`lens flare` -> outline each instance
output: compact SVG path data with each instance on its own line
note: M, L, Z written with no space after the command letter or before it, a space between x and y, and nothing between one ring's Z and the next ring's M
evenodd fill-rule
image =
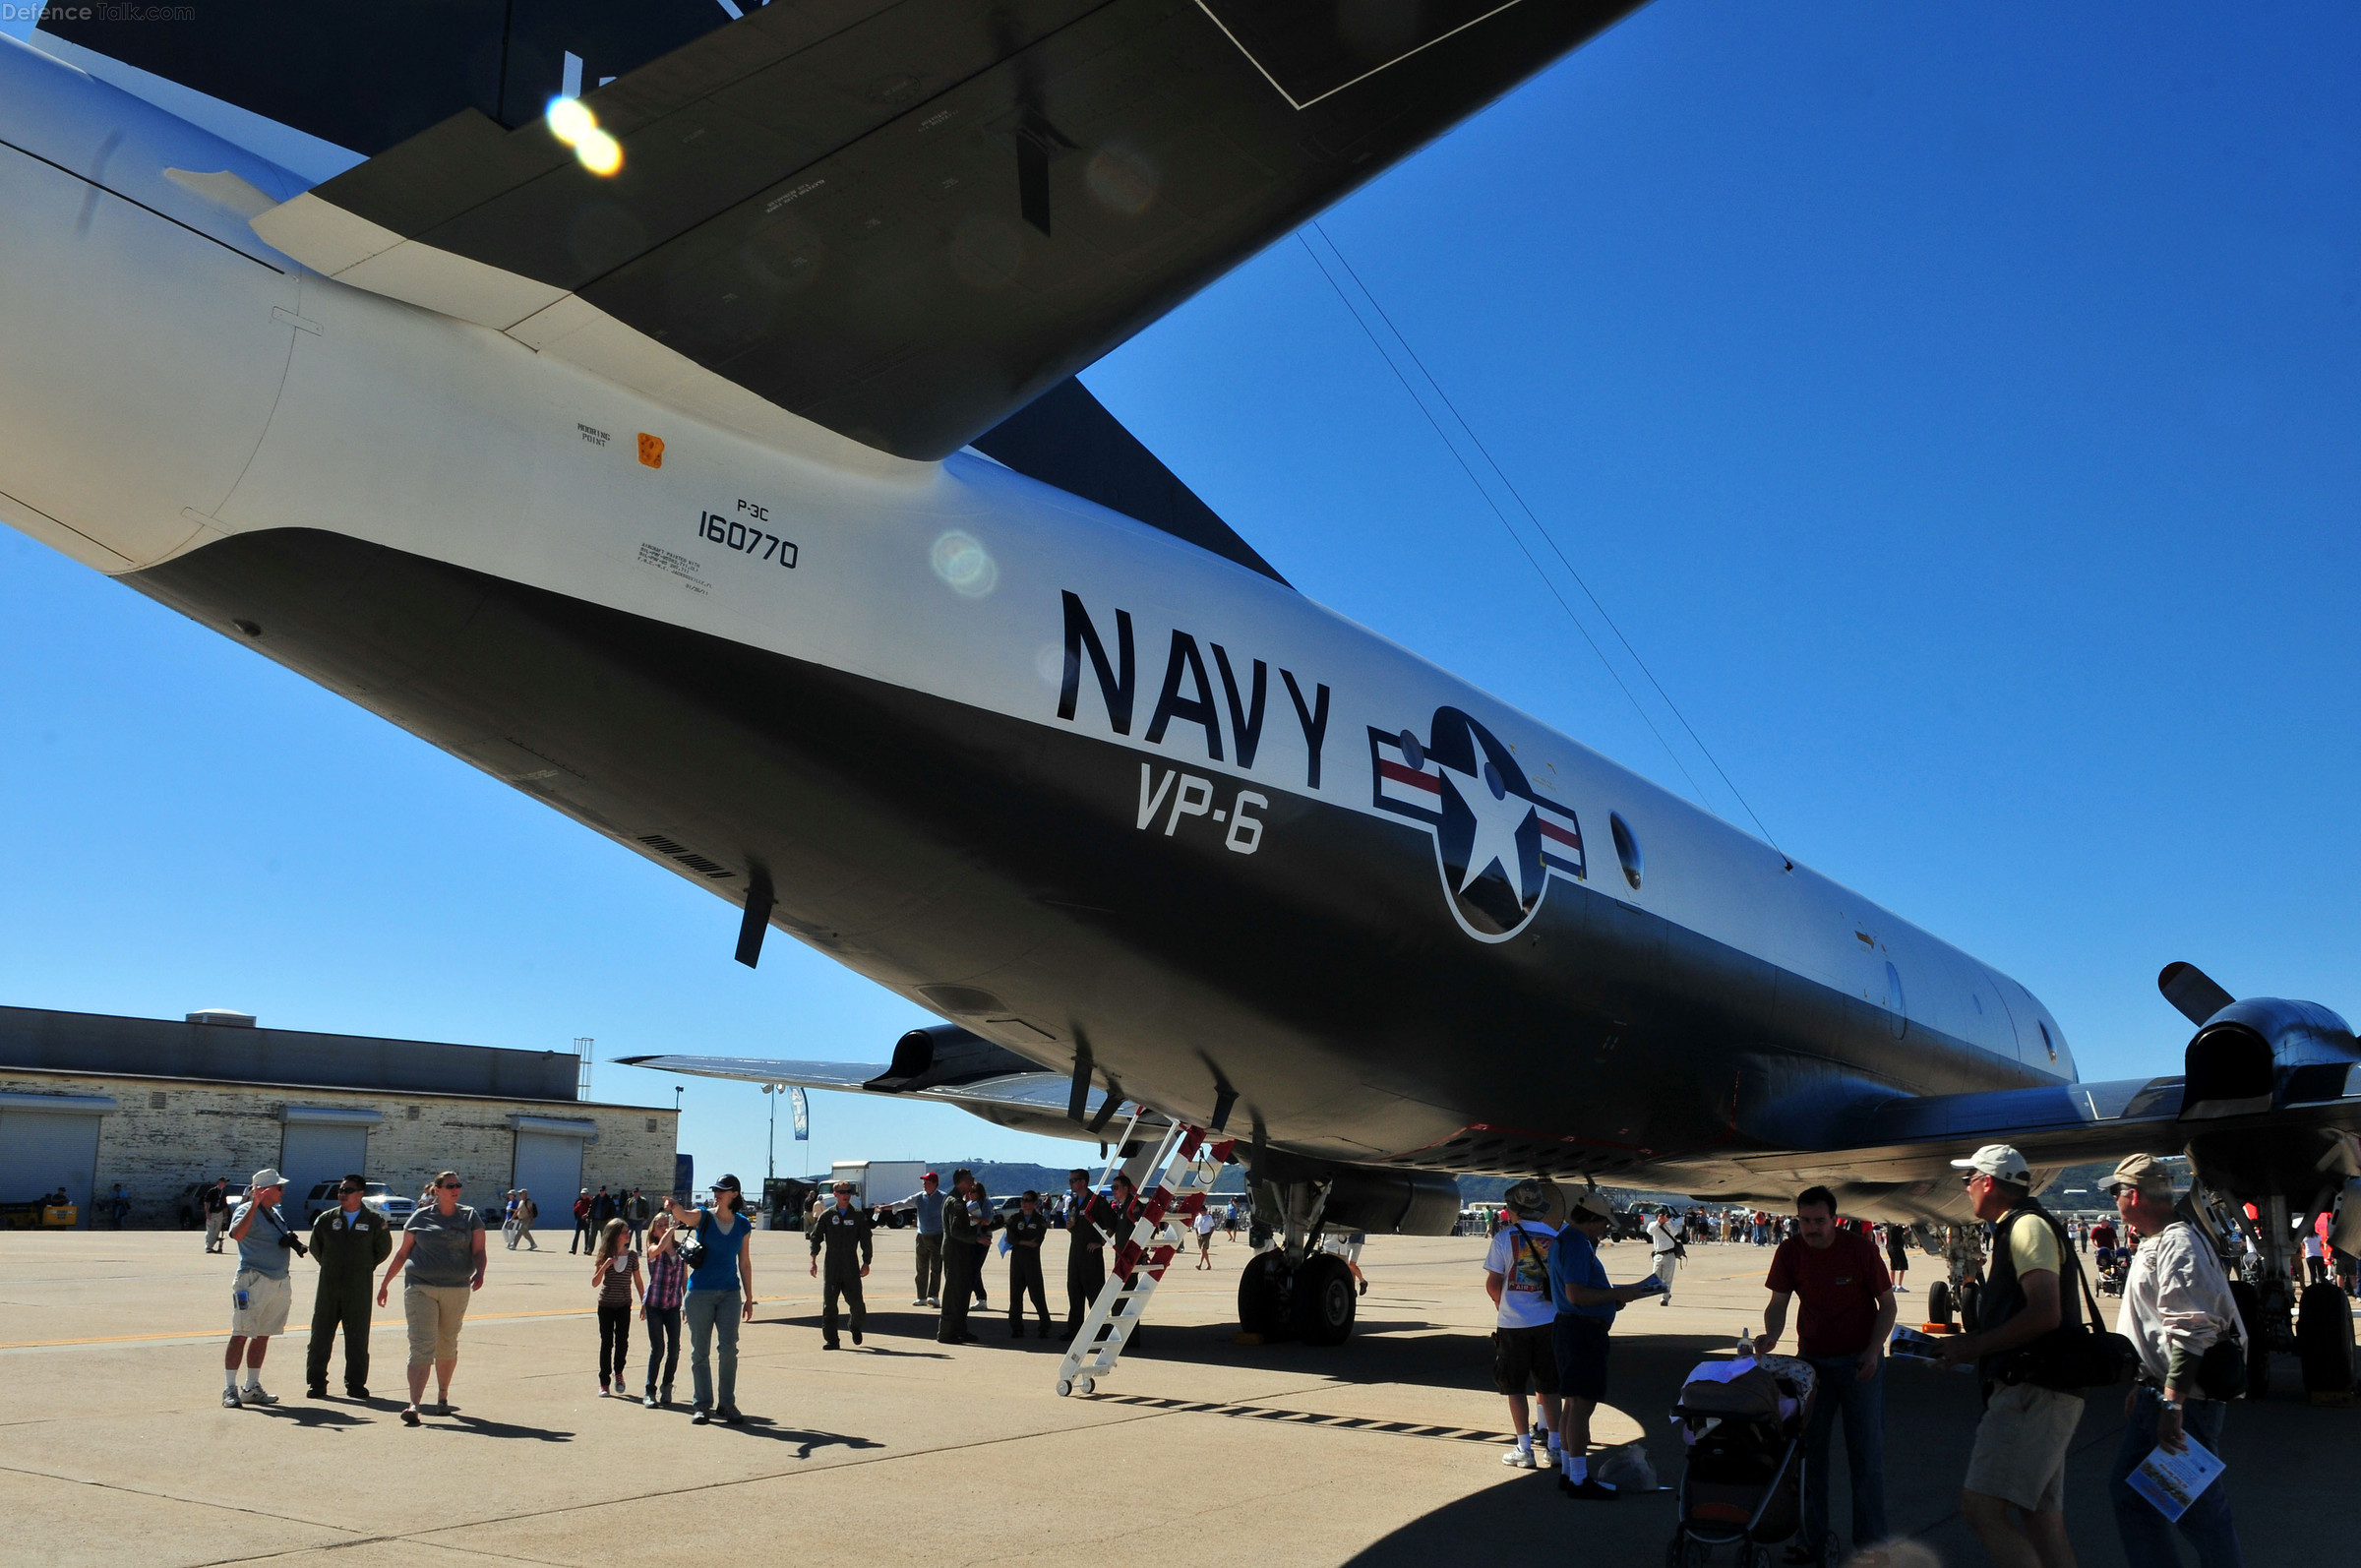
M549 99L545 109L545 120L553 136L569 147L576 146L585 133L596 129L595 116L576 98L558 96Z
M579 99L563 96L550 98L545 108L545 122L552 135L563 144L574 149L578 161L589 171L602 176L612 175L620 169L625 158L619 140L598 127L594 114Z
M612 135L594 127L583 135L575 147L577 159L589 171L602 176L611 176L621 168L624 158L622 146Z

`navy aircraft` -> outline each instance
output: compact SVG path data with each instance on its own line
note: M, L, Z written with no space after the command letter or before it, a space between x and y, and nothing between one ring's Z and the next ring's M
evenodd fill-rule
M2136 1150L2189 1153L2208 1191L2261 1205L2274 1257L2302 1219L2337 1205L2344 1245L2361 1242L2361 1050L2344 1021L2311 1003L2236 999L2185 965L2161 985L2197 1029L2178 1075L2084 1084L2059 1021L2020 983L1298 592L1101 407L1073 376L1231 267L1618 19L1623 0L581 0L575 4L251 1L163 25L108 8L51 11L33 46L0 44L0 511L14 526L340 694L737 906L742 962L779 930L943 1017L873 1064L654 1057L667 1070L944 1099L1001 1123L1105 1140L1176 1119L1227 1130L1284 1223L1289 1269L1327 1226L1440 1232L1466 1172L1616 1181L1775 1204L1817 1180L1864 1216L1958 1216L1954 1155L2006 1138L2046 1171ZM292 128L338 157L299 171L254 151L254 126ZM1350 1329L1348 1291L1272 1307L1317 1339Z

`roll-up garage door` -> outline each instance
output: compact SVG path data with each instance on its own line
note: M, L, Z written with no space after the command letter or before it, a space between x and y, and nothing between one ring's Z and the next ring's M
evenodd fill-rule
M528 1190L539 1209L541 1226L563 1229L571 1224L571 1211L581 1182L583 1139L580 1133L518 1130L516 1134L512 1186Z
M283 1209L292 1223L307 1223L322 1208L334 1204L333 1197L324 1202L314 1196L317 1186L354 1173L367 1174L367 1144L370 1128L378 1114L318 1111L290 1106L281 1113L285 1123L279 1168L288 1187Z
M79 1212L79 1224L89 1228L102 1115L115 1109L115 1101L105 1097L58 1097L13 1094L0 1095L0 1202L32 1202L63 1186Z

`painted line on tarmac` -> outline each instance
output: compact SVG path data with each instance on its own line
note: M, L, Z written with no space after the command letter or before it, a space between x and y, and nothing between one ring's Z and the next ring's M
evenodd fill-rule
M0 1351L38 1349L195 1340L218 1340L225 1337L225 1330L213 1329L8 1342L0 1342ZM596 1307L469 1314L468 1322L568 1317L575 1318L595 1316ZM817 1297L757 1297L757 1305L810 1303ZM406 1332L406 1323L391 1317L371 1323L371 1332ZM275 1338L282 1338L296 1331L292 1328Z

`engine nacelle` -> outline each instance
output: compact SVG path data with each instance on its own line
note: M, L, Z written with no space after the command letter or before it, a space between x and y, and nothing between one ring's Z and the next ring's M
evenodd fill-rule
M1462 1206L1456 1177L1441 1173L1346 1167L1336 1173L1323 1215L1327 1230L1355 1230L1377 1234L1442 1236L1451 1234Z
M2317 1003L2280 998L2259 997L2232 1002L2208 1018L2188 1046L2185 1056L2186 1085L2180 1118L2183 1122L2249 1115L2342 1095L2349 1070L2361 1060L2361 1044L2343 1018Z
M871 1092L903 1093L941 1086L954 1086L1005 1075L1042 1071L1040 1064L956 1025L940 1024L910 1030L897 1041L887 1071L861 1086Z

